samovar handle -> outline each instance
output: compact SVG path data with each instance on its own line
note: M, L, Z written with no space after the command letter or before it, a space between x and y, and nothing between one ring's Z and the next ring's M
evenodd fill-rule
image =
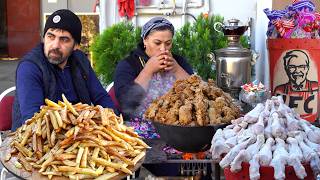
M260 58L260 54L253 50L251 50L252 57L251 62L251 66L254 66L255 65L257 60Z
M212 52L210 53L208 53L207 56L210 62L211 60L212 64L212 68L211 66L212 70L216 70L216 58L214 53Z
M224 33L220 30L217 29L218 24L220 27L219 29L220 29L224 26L223 25L221 22L215 22L214 25L214 30L218 32L222 33Z
M209 57L209 61L210 61L214 64L216 64L216 60L215 55L213 52L211 52L207 54L208 59Z

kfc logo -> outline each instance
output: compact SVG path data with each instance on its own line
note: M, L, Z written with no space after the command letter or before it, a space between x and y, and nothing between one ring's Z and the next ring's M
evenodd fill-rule
M294 108L301 115L307 117L315 115L317 113L318 99L318 89L317 68L315 65L311 66L312 62L307 52L300 50L291 50L284 53L278 64L275 68L274 90L274 94L278 95L282 95L286 103L290 108Z
M318 82L309 80L307 77L310 67L310 61L308 55L304 52L300 50L291 50L293 51L288 51L283 58L284 68L286 73L289 80L287 83L277 86L274 91L275 93L279 92L280 93L286 93L286 94L292 91L295 92L309 92L318 91Z

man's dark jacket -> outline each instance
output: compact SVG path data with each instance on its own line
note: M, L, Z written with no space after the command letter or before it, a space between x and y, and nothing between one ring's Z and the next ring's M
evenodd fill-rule
M55 66L48 62L47 58L44 56L43 43L41 43L24 56L18 66L17 71L22 62L29 62L33 63L41 70L44 95L44 97L57 102L57 97L61 97L61 94L57 94L56 91L57 82L55 73ZM77 50L72 53L68 59L68 65L70 66L71 76L73 83L74 89L79 101L83 103L90 104L94 102L90 97L88 86L88 81L89 72L91 67L86 55L79 50ZM19 99L19 95L16 90L15 100L13 105L12 126L12 130L14 130L22 125L26 119L21 116ZM113 104L109 96L108 96L110 100L108 106L113 109ZM16 89L18 89L19 84L18 83Z

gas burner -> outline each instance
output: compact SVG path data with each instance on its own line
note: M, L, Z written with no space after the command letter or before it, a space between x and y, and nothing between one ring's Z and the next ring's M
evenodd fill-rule
M166 152L167 160L173 160L190 161L198 161L200 162L204 160L211 160L211 153L210 153L207 151L203 152L193 153L174 153Z
M184 153L176 150L169 146L164 142L160 140L152 140L147 143L152 147L148 152L146 156L145 165L146 169L153 173L157 177L171 177L167 179L174 179L175 177L179 178L184 177L191 177L194 179L211 179L220 180L220 176L221 170L218 163L213 162L210 151L208 151L197 153ZM156 169L158 170L164 167L170 167L173 173L166 172L166 174L161 171L161 173L155 170Z
M208 172L208 164L206 163L181 163L180 168L180 174L183 176L207 176Z
M169 153L173 151L166 151L167 159L168 162L175 163L179 163L180 165L180 174L183 176L198 176L198 175L202 176L206 176L208 173L208 169L210 166L209 164L213 165L212 164L211 155L208 151L204 152L192 153L180 153L182 152L176 153Z

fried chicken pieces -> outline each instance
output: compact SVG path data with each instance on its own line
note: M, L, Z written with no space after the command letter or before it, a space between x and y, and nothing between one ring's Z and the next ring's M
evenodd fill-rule
M215 85L214 81L210 79L208 82L202 81L201 77L192 74L187 80L177 80L172 89L170 89L168 93L157 99L149 106L145 113L145 118L165 124L187 126L199 126L214 125L224 123L228 123L239 116L240 111L232 102L232 98Z

